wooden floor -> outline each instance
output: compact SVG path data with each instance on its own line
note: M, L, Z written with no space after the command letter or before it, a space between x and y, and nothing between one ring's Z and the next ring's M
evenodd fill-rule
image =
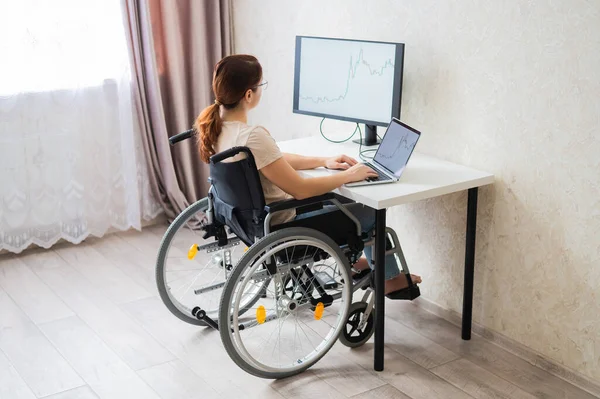
M251 376L240 370L226 355L217 332L188 325L171 316L157 296L153 269L158 246L165 226L154 226L139 232L113 234L100 239L90 239L80 246L62 244L50 250L31 250L20 256L0 255L0 399L47 398L57 399L212 398L403 398L424 399L493 398L595 398L589 394L476 336L469 342L461 341L459 328L411 304L398 301L387 302L385 372L377 373L372 370L373 356L373 341L358 349L350 350L338 343L315 367L296 377L278 381L263 380Z

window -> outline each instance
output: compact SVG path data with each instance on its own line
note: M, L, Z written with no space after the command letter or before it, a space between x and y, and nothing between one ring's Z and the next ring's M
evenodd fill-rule
M121 9L119 0L20 0L16 1L4 1L0 8L0 52L2 60L0 64L0 97L17 93L51 91L101 85L104 80L123 76L123 71L128 69L127 53Z

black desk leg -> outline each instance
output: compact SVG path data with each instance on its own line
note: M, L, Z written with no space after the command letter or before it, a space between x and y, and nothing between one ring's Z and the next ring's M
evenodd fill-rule
M375 371L383 371L384 367L384 331L385 309L385 249L386 209L376 210L375 252L375 334L374 366Z
M473 299L474 271L476 232L477 206L478 193L478 187L468 189L467 222L464 279L463 313L462 316L462 340L471 340L472 311Z

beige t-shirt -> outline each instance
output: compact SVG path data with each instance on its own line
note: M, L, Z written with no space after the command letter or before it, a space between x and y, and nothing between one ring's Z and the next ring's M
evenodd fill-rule
M267 204L281 200L292 199L292 196L286 193L266 178L260 171L263 167L267 166L283 156L275 141L266 129L260 126L249 126L241 122L233 121L224 121L222 127L222 129L217 142L214 148L217 153L221 152L236 146L244 146L249 148L254 156L256 165L258 169L265 199ZM272 224L279 224L292 220L295 216L295 210L285 210L277 213L273 215ZM243 154L239 154L235 157L231 158L225 161L232 162L245 158Z

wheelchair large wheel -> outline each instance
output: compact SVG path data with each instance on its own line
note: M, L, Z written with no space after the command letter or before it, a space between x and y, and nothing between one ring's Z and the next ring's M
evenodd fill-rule
M262 378L283 378L297 374L309 368L328 352L344 328L352 298L352 285L343 283L351 281L348 261L334 241L316 230L304 228L285 228L266 236L251 247L240 260L224 287L219 314L220 333L225 349L236 364L249 373ZM267 288L267 298L260 299L242 316L247 287L263 280L267 275L272 280Z
M210 317L214 319L218 318L218 308L223 287L233 268L244 252L246 246L237 236L230 236L227 245L220 247L213 237L203 238L205 228L207 223L204 214L208 207L208 199L204 198L185 209L170 225L161 242L156 265L156 282L161 299L172 314L188 323L201 326L206 326L205 322L194 317L191 310L199 306ZM269 281L265 281L262 286L249 287L250 291L242 304L242 309L251 307L263 294Z

